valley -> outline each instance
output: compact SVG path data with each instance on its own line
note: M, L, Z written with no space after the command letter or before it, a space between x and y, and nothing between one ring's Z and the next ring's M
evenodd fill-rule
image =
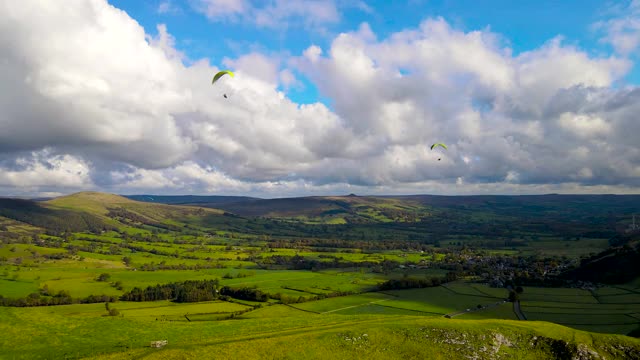
M640 354L640 309L640 278L633 267L598 268L610 259L631 264L638 252L639 234L625 231L640 196L455 197L363 197L355 196L269 200L250 198L216 200L200 197L197 203L164 197L162 202L141 202L111 194L86 192L39 202L14 199L0 200L0 315L0 331L6 332L0 348L6 358L196 358L212 350L236 356L250 351L263 357L279 357L285 342L294 358L315 358L331 347L338 358L391 358L475 354L480 358L553 356L558 351L573 353L591 351L614 358ZM620 281L604 283L593 279L594 271L603 274ZM149 349L149 342L167 339L169 344L161 349ZM517 320L516 301L526 320ZM419 345L426 341L438 350L429 350ZM309 347L296 344L303 335Z

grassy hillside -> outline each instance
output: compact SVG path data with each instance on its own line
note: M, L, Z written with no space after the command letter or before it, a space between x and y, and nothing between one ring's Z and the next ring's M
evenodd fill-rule
M457 233L471 236L488 235L494 238L498 236L523 237L537 233L553 234L557 237L575 238L580 237L607 239L626 229L631 221L631 214L640 213L640 195L541 195L519 196L450 196L412 195L408 196L338 196L267 199L251 199L214 202L210 203L197 201L185 204L217 208L246 217L265 217L309 224L370 224L416 224L422 233L434 233L449 236ZM169 202L182 202L187 199L182 196L175 197L167 196L160 201Z
M210 207L215 207L220 204L242 202L246 201L259 200L259 198L240 196L208 196L186 195L165 196L161 195L126 195L125 197L132 200L155 203L180 205L183 204L188 204L192 205L197 204L205 204Z
M21 199L0 198L0 219L6 219L15 221L25 225L32 225L31 231L42 232L46 230L57 232L76 232L87 231L96 233L103 231L113 230L132 225L136 226L145 225L161 228L173 227L175 229L184 226L184 223L213 216L219 216L223 214L221 210L183 206L159 204L152 204L136 201L120 196L110 194L94 192L82 192L41 202Z
M257 199L238 202L220 203L212 204L217 207L242 216L259 217L284 218L309 223L327 223L331 224L362 223L409 222L417 221L429 215L428 208L415 203L410 203L400 200L387 198L348 196L333 196L329 197L312 197L269 199Z
M335 359L367 358L372 359L461 359L465 358L488 359L566 359L581 358L631 359L640 357L640 340L622 336L588 333L544 322L520 322L504 320L463 320L400 315L356 315L312 314L281 305L268 306L245 314L236 320L204 321L170 320L177 311L169 309L165 303L155 304L156 313L167 313L169 317L162 317L139 307L140 316L134 316L136 304L116 303L123 311L123 317L104 317L105 310L102 304L76 305L29 309L17 308L0 308L0 329L5 335L0 340L0 350L5 357L13 359L31 358L166 359L198 359L212 357L230 359L254 358L325 359L329 353ZM168 339L168 345L161 349L149 348L149 342ZM224 304L204 304L173 306L188 311L187 307L216 307ZM225 312L233 309L219 308Z
M28 200L16 199L4 199L0 198L0 216L16 221L34 226L38 228L61 232L66 231L101 231L115 228L114 225L102 217L82 209L73 209L54 206L48 206L44 204Z
M129 210L138 214L155 220L178 219L182 216L187 216L197 214L222 214L222 211L211 209L194 209L193 207L177 206L173 206L162 204L150 204L129 199L125 197L111 194L95 192L81 192L70 195L60 197L44 202L45 206L52 208L56 208L78 210L88 212L97 215L107 215L111 209L116 209L120 208Z

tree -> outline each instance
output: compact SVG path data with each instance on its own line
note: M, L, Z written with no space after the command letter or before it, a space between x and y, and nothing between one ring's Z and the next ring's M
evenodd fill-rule
M110 278L110 274L106 273L101 273L96 280L101 282L105 282L109 280Z
M509 302L515 302L519 300L519 298L518 294L514 291L513 290L509 292L509 296L508 298Z

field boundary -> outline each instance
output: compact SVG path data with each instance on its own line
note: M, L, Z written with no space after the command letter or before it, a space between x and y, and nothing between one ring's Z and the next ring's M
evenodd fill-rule
M335 312L352 308L368 305L373 304L380 302L392 300L390 299L381 299L383 300L378 300L362 304L355 305L341 308L327 311L320 313L321 314L326 314Z
M444 313L440 313L424 311L420 310L404 308L388 305L374 304L377 306L385 307L402 310L406 310L411 311L418 312L426 314L441 315L445 315Z
M319 312L317 312L310 310L298 308L290 304L283 304L285 303L281 304L291 308L305 312L307 312L315 314L322 314Z

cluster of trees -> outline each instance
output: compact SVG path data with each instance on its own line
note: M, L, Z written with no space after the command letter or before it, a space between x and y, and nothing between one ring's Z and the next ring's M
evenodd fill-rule
M72 298L67 291L62 290L54 294L48 294L47 292L33 293L23 298L7 298L0 295L0 306L26 307L41 306L63 305L74 304L83 304L105 302L114 302L118 299L112 296L104 295L90 295L84 298Z
M348 249L359 249L364 252L371 251L403 250L408 251L422 251L429 252L433 251L430 242L424 242L409 240L404 241L398 240L365 241L355 240L333 239L305 238L297 238L299 239L283 240L282 239L271 241L266 245L270 248L287 248L300 249L313 248L314 251L320 251L335 252L337 248Z
M395 261L385 260L380 262L364 261L360 262L344 260L334 257L332 261L322 261L315 259L309 258L299 255L290 256L280 255L275 255L270 257L254 256L247 257L247 260L255 262L259 267L270 269L279 269L283 268L291 270L317 270L333 268L370 268L377 272L385 272L398 267L401 264Z
M210 301L220 298L225 300L231 298L263 302L268 300L268 295L257 289L244 287L242 288L219 287L219 279L212 280L199 280L169 283L170 284L160 284L142 289L137 287L126 293L121 296L119 300L126 301L146 301L169 300L180 303L185 302L191 302Z
M409 277L401 279L391 279L379 285L378 288L379 291L404 289L417 288L436 287L442 284L450 281L454 281L456 278L455 273L449 272L445 278L433 277L429 279L423 279L409 278Z
M158 284L154 286L149 286L144 289L136 287L121 296L119 300L126 301L145 301L172 300L176 302L187 302L210 301L218 298L219 286L218 278L213 280L199 280L179 282L164 284Z
M245 287L236 289L225 286L221 289L220 294L223 296L227 296L233 298L251 301L266 302L268 299L268 295L257 289Z

